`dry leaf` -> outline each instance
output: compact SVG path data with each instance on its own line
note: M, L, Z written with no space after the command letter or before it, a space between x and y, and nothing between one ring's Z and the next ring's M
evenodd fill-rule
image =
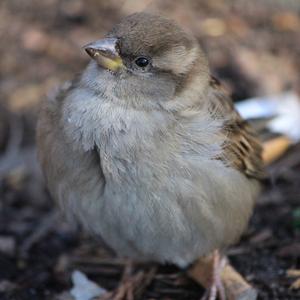
M298 269L290 269L288 270L287 271L287 276L290 277L300 277L300 270Z
M296 290L300 289L300 278L299 278L295 281L294 281L290 287L290 289Z

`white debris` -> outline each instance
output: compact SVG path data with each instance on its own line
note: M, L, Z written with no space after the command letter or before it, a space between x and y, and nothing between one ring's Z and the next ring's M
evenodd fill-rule
M91 300L97 297L99 297L106 293L106 290L100 287L95 283L94 282L89 280L85 274L77 270L76 270L72 273L72 277L73 287L70 292L72 296L73 296L75 300Z
M297 94L293 92L287 92L274 96L253 98L242 101L236 104L236 108L242 116L242 117L246 119L261 118L268 118L272 117L267 126L273 132L282 134L288 136L292 141L297 142L300 140L300 100Z

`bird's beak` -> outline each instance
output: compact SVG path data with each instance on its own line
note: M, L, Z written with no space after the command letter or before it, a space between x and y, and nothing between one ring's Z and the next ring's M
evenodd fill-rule
M108 69L112 71L116 71L122 67L123 67L123 63L121 58L119 54L117 42L119 41L115 38L105 38L88 44L83 47L90 57L94 59L101 66L106 69Z

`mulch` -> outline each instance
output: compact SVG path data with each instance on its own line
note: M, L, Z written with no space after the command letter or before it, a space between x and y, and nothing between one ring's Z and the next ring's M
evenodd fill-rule
M88 60L80 48L83 44L100 37L119 18L134 9L134 5L120 6L117 1L61 1L57 0L37 1L3 0L0 5L0 225L0 300L20 300L63 299L62 293L71 289L71 271L79 269L105 289L114 289L122 278L125 262L111 255L100 244L83 233L77 225L68 223L58 212L45 187L36 159L34 139L37 112L39 101L59 84L81 70ZM284 5L279 1L227 1L189 1L170 1L158 2L152 5L193 30L209 57L213 73L221 79L236 100L259 95L277 93L284 90L299 88L300 8L296 1L286 1ZM288 276L288 270L300 270L300 143L290 149L282 158L268 168L271 179L258 200L250 225L239 243L228 249L229 259L237 270L259 290L259 300L292 300L300 299L300 289L292 289L291 285L299 278ZM141 299L199 299L204 290L185 275L183 271L171 265L159 266L153 281L143 292Z

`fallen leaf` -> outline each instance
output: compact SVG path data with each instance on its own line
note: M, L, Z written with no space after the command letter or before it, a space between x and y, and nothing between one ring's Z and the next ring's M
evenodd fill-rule
M296 269L290 269L288 270L287 271L287 276L290 277L300 277L300 270Z
M296 290L297 288L297 290L300 289L300 278L298 279L292 283L292 286L291 284L290 289Z
M276 14L272 17L272 21L275 28L279 30L286 31L296 31L300 29L300 21L299 17L295 14L291 12L283 12L285 13L280 13Z

